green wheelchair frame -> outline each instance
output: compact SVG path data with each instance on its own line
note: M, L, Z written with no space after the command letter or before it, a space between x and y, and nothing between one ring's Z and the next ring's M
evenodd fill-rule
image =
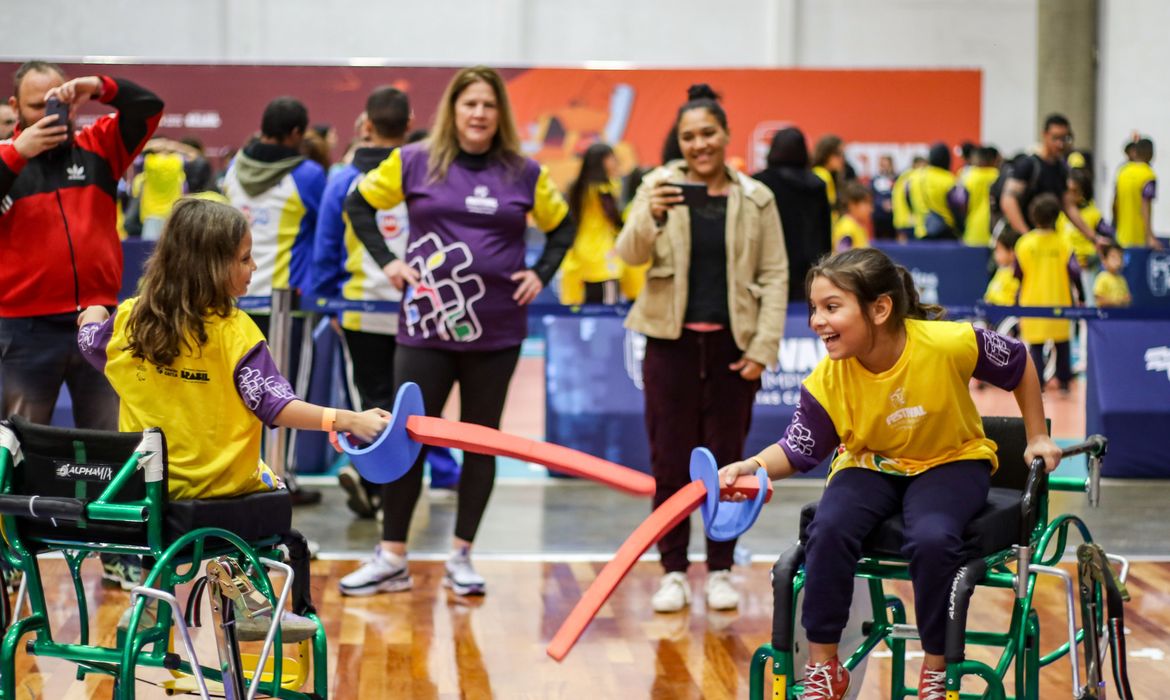
M1093 621L1077 629L1073 576L1056 566L1064 554L1071 529L1075 529L1085 543L1093 542L1084 520L1068 513L1049 520L1047 490L1086 492L1091 506L1098 506L1100 470L1107 443L1102 436L1092 436L1085 442L1062 451L1065 456L1088 454L1089 474L1087 478L1049 477L1040 460L1026 466L1021 458L1017 470L1028 469L1020 500L1020 532L1016 545L973 560L961 567L953 582L946 641L947 700L983 698L1006 700L1005 681L1014 661L1015 698L1031 700L1039 699L1039 670L1069 654L1072 662L1072 698L1104 698L1104 681L1101 671L1107 646L1113 646L1114 674L1122 699L1130 697L1124 667L1124 642L1121 624L1110 626L1105 619L1105 600L1118 598L1108 581L1080 579L1083 620ZM905 603L884 590L882 580L910 580L908 561L864 553L855 576L867 582L873 617L864 626L865 639L843 664L852 671L884 641L893 658L888 697L901 699L918 693L906 685L906 639L917 639L917 630L906 622ZM794 669L795 601L805 582L803 542L782 554L773 569L774 609L772 640L756 649L751 662L749 698L764 699L769 664L773 678L771 697L777 700L798 699L803 689ZM1048 654L1040 654L1040 620L1032 602L1039 575L1062 579L1066 591L1069 640ZM1016 591L1008 633L966 630L968 606L976 585ZM967 643L1004 649L995 666L965 658ZM1122 590L1128 570L1127 560L1100 552L1110 577L1119 579ZM1012 445L1021 455L1023 427L1020 419L985 419L985 427L996 429L988 421L999 421L998 433L1005 429L1019 431ZM988 684L981 694L960 693L961 681L964 675L976 675ZM1000 470L1011 469L1011 460L1004 460L1004 443L989 430L987 434L1000 444ZM1084 642L1087 685L1081 682L1078 649ZM1120 565L1120 576L1114 575L1109 564ZM1113 633L1110 644L1096 643ZM1116 599L1116 617L1120 619L1120 600Z
M281 562L281 535L259 536L250 541L224 528L201 527L167 539L166 439L158 428L139 433L113 433L32 426L15 417L11 423L0 423L0 517L4 538L0 551L5 565L23 575L14 611L4 596L0 658L0 700L16 698L16 657L21 640L30 635L25 648L32 655L64 659L76 664L78 681L93 673L114 676L114 699L127 700L135 697L135 672L139 666L169 669L173 679L162 683L168 694L194 692L209 698L206 680L224 684L227 665L222 659L214 666L199 663L175 595L176 586L196 581L202 561L227 556L252 571L250 579L275 611L282 610L294 583L291 568ZM117 632L114 648L91 644L89 612L80 571L83 559L94 554L137 555L154 561L143 585L134 588L128 628ZM245 657L256 664L244 670L264 665L259 679L253 678L246 696L250 699L258 692L274 697L304 700L328 698L326 638L323 627L310 605L303 613L318 624L314 637L298 644L298 659L286 659L278 652L268 659L272 646L283 650L279 614L275 614L262 653ZM108 485L76 483L77 498L20 493L14 487L22 459L19 434L23 429L61 440L75 455L67 466L104 464L112 469ZM78 605L79 642L57 642L51 628L37 556L48 551L62 554L71 576ZM159 601L156 623L138 629L146 605L151 597ZM279 600L266 571L270 568L282 569L287 577ZM188 658L173 652L175 629L179 634ZM301 691L311 667L313 691ZM125 460L112 461L111 440ZM238 693L225 684L222 692L233 698ZM30 614L19 617L25 596ZM113 528L122 535L107 536L104 529ZM138 491L142 498L127 497L129 491ZM301 583L307 599L307 580Z

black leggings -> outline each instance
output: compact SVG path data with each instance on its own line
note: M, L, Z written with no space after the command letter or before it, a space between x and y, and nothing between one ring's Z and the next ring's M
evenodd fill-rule
M498 429L510 380L519 358L520 346L500 350L461 352L411 347L399 345L395 355L395 385L410 381L419 384L427 416L439 416L455 383L460 385L461 421ZM455 536L469 542L473 541L493 487L496 469L494 456L465 453L458 489L458 500ZM425 454L421 454L410 471L401 478L383 487L383 541L406 542L411 517L421 491Z

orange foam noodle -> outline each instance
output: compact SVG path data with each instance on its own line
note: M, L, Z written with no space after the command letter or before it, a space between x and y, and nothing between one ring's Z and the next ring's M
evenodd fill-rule
M412 439L427 445L455 448L475 453L508 457L544 465L554 471L595 481L633 495L651 497L655 491L655 482L651 476L627 467L569 448L508 434L488 427L427 416L411 416L407 422L407 431Z
M546 653L557 662L562 661L614 591L640 557L663 536L700 506L707 494L707 488L701 480L695 480L685 486L659 506L626 540L609 563L603 569L562 624L546 649ZM755 476L744 476L737 479L734 484L720 489L723 494L739 493L753 499L759 491L759 483ZM769 481L765 500L770 500L773 490Z

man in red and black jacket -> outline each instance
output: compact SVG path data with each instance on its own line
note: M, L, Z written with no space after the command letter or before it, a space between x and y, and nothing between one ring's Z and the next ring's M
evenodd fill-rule
M62 382L67 385L72 396L74 421L79 428L117 429L118 399L106 379L83 359L77 347L76 315L89 305L115 306L121 285L122 251L116 228L116 183L157 127L164 104L155 94L127 81L97 75L68 80L57 65L33 60L17 69L11 106L18 112L19 124L12 140L0 141L0 382L3 386L1 416L18 414L38 423L49 423ZM70 122L77 108L93 98L118 110L75 132L55 115L46 115L46 102L52 98L69 107Z

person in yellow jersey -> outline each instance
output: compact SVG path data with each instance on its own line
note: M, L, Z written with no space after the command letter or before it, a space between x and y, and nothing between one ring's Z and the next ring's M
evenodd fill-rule
M915 219L914 236L920 240L956 240L959 234L957 223L965 218L965 193L957 184L956 178L950 170L951 160L950 150L944 143L936 143L930 149L926 166L915 171L907 184L909 203Z
M1094 294L1097 307L1123 307L1131 305L1132 297L1126 279L1121 274L1124 267L1124 250L1120 245L1111 244L1104 247L1102 255L1102 264L1104 269L1097 274L1094 284Z
M915 172L927 166L927 159L921 156L914 156L911 168L901 173L895 180L891 200L893 219L897 240L904 243L913 236L916 223L914 214L910 206L909 197L909 183Z
M1046 193L1036 197L1029 207L1029 219L1035 223L1036 228L1022 237L1016 246L1016 272L1021 282L1019 300L1020 306L1041 306L1064 307L1073 305L1075 299L1083 299L1079 268L1072 247L1065 238L1056 233L1055 225L1062 203L1054 196ZM1026 318L1020 320L1021 339L1028 345L1036 366L1043 367L1044 345L1050 341L1055 344L1056 362L1056 376L1062 393L1067 394L1072 376L1070 340L1071 321L1058 319Z
M1015 269L1015 247L1020 237L1017 233L1009 229L1004 229L996 239L993 256L997 269L989 283L984 296L984 301L989 304L1000 306L1016 306L1020 286Z
M1151 165L1154 154L1154 146L1151 139L1144 137L1133 143L1133 160L1122 166L1117 176L1113 209L1113 217L1117 243L1123 247L1148 247L1159 250L1162 246L1152 230L1152 205L1156 195L1156 175Z
M965 190L967 198L967 213L963 226L963 242L968 246L985 247L991 244L991 203L990 198L991 186L999 178L999 152L994 146L980 146L973 151L971 164L964 171L959 184Z
M850 181L842 188L841 199L844 211L834 226L832 234L833 251L840 251L869 246L869 232L865 223L871 221L874 207L872 195L869 190L856 181Z
M919 698L942 698L945 690L945 635L951 578L964 562L963 530L986 502L991 474L997 467L994 443L986 437L968 387L973 377L1014 393L1028 434L1024 459L1042 458L1049 472L1059 463L1060 449L1048 438L1038 376L1022 342L972 325L941 321L942 308L921 304L909 272L876 248L850 250L825 259L809 273L810 326L824 342L827 354L802 384L799 405L783 437L750 459L729 464L719 470L723 484L764 467L773 480L808 471L833 455L829 481L807 534L802 622L810 642L808 664L805 669L805 697L836 699L845 697L850 675L837 658L837 646L847 621L853 590L853 577L865 537L883 520L901 511L915 595L915 616L925 655L918 687Z
M841 182L845 168L844 141L838 136L834 134L826 134L818 140L813 151L812 166L812 172L826 184L826 194L832 214L832 218L834 225L839 215L838 198L838 187Z
M302 429L347 431L364 441L373 440L387 425L389 414L379 408L360 413L309 404L296 398L287 380L277 370L263 337L253 320L236 308L235 298L244 295L256 266L251 256L251 236L245 216L226 204L186 198L176 203L144 272L139 296L123 301L111 316L104 306L89 306L79 317L78 346L85 359L107 378L119 396L118 429L135 433L155 426L162 429L168 440L168 489L171 500L224 498L283 488L282 480L261 461L261 439L264 425ZM315 622L293 620L302 631L315 632Z
M570 187L568 197L570 211L578 223L577 235L562 264L561 271L561 303L569 305L587 303L613 304L618 303L623 264L614 251L615 241L623 223L616 196L619 190L618 161L610 146L600 142L589 145L584 154L578 177Z
M1097 235L1098 240L1112 237L1113 231L1106 222L1094 199L1094 187L1091 171L1074 167L1070 172L1068 187L1069 196L1075 201L1084 223ZM1063 211L1058 218L1056 225L1057 232L1071 245L1082 272L1082 285L1086 293L1085 304L1093 304L1092 284L1096 273L1100 268L1100 261L1098 255L1098 244L1082 235Z

